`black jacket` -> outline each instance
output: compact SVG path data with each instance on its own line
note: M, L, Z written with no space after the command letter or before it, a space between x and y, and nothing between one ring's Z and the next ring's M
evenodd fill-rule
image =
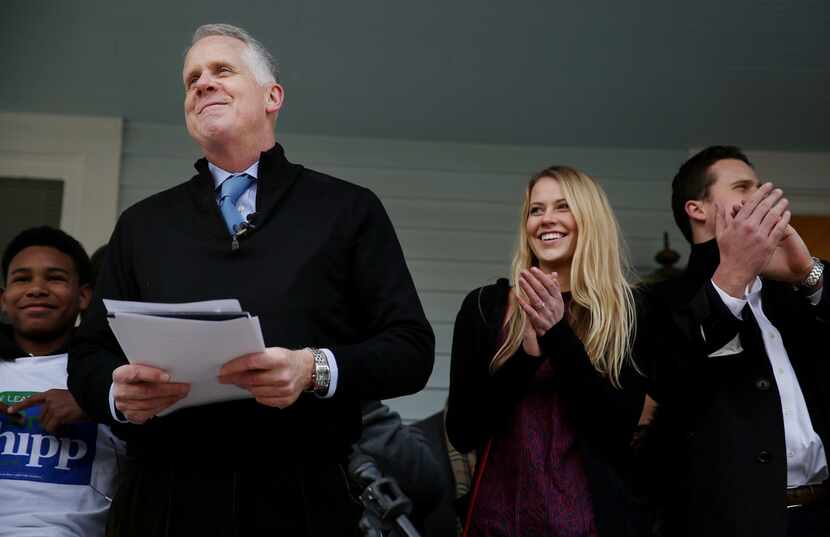
M413 509L410 518L420 529L423 525L423 520L438 504L448 486L447 477L443 472L443 467L435 456L429 440L419 428L413 425L404 425L399 414L379 401L364 401L362 405L363 430L360 439L353 447L353 453L349 460L359 455L368 456L376 462L378 468L385 477L393 478L407 497L412 501Z
M656 493L667 508L667 535L773 537L785 535L784 493L787 483L784 427L780 397L758 325L747 304L739 321L721 300L710 280L720 261L715 240L693 246L687 270L682 278L654 285L648 292L648 319L639 334L649 348L647 368L654 383L650 391L661 406L656 427L660 468L657 473L665 478ZM827 326L822 320L830 311L830 295L825 288L819 305L814 307L788 284L763 279L762 304L766 316L779 331L807 403L813 427L827 448L830 407L830 362L827 358ZM708 357L739 334L744 352L730 356Z
M28 353L19 347L14 338L13 328L10 324L0 323L0 360L14 360L21 357L28 356ZM50 354L61 354L67 352L67 346L63 345L55 348Z
M16 343L14 339L12 326L4 323L0 323L0 360L13 360L26 354Z
M184 409L141 425L114 424L113 430L128 441L128 452L141 460L195 470L208 464L213 472L251 471L265 475L272 469L323 468L343 462L361 429L360 400L389 398L419 391L428 380L434 359L434 335L425 317L391 223L378 198L369 190L288 162L279 144L260 156L255 225L257 229L234 249L215 200L214 182L204 158L196 162L197 174L189 181L141 201L121 215L111 239L90 309L70 348L68 386L86 412L103 422L113 424L108 402L112 371L127 362L108 325L101 298L161 302L182 302L237 297L244 309L259 317L266 346L330 348L336 357L340 376L335 397L325 400L306 393L287 409L269 408L250 399ZM320 489L332 489L330 482L306 483L309 499Z
M623 369L621 382L624 389L615 388L593 368L582 344L566 322L562 321L553 326L539 341L544 354L556 362L558 388L569 403L591 493L597 530L604 536L639 535L641 518L630 498L630 442L643 406L644 394L641 378L629 366ZM461 452L481 449L487 440L506 423L542 360L528 355L521 348L494 374L489 374L489 363L496 349L510 289L507 279L501 279L495 284L474 290L465 299L458 314L454 329L450 387L446 423L449 440Z

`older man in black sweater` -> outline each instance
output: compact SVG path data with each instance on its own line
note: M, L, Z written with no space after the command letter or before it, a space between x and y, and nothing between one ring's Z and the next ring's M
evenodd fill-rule
M70 352L69 387L87 413L118 427L137 463L114 500L110 521L112 535L345 535L354 530L358 512L348 497L342 463L360 432L360 400L390 398L422 389L432 369L434 341L391 224L378 198L368 190L289 162L274 135L274 125L284 97L269 55L260 44L241 29L222 24L199 27L184 63L185 115L188 131L206 155L196 163L197 174L189 181L144 200L124 212L115 229L90 312ZM128 363L107 324L101 299L181 302L234 297L260 319L267 351L233 359L220 372L220 382L235 384L251 392L252 399L185 409L159 418L158 414L187 394L188 385L172 381L163 370ZM236 193L229 194L225 182L245 180Z

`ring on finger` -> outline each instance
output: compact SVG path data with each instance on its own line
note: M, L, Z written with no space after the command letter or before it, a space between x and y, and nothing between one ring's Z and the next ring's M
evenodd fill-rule
M545 303L540 301L535 304L534 307L537 310L542 310L546 308L546 307Z

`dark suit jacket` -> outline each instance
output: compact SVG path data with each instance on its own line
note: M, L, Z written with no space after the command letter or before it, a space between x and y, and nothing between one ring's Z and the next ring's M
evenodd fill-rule
M647 292L649 306L639 322L641 348L648 348L644 365L654 383L650 391L661 406L656 426L662 468L656 473L663 478L657 494L668 510L667 535L773 537L785 534L784 494L787 483L784 427L780 396L757 322L747 304L739 321L723 303L710 281L720 259L715 240L694 246L684 277L656 285ZM807 403L813 426L827 447L830 410L830 361L827 356L827 327L822 320L830 310L830 295L825 288L820 304L815 308L788 284L763 280L762 305L769 320L779 330ZM726 356L708 357L739 334L744 352Z
M336 357L340 375L335 397L323 400L307 393L287 409L266 407L251 399L184 409L141 425L115 425L114 430L127 440L130 453L154 468L210 468L210 472L247 472L266 476L271 469L328 468L327 478L305 480L305 497L319 499L309 502L308 509L322 508L330 490L344 491L343 473L334 467L344 460L361 429L360 400L388 398L416 392L426 384L434 359L434 336L426 320L392 225L378 198L369 190L288 162L279 144L261 155L256 206L256 231L241 241L235 251L216 203L213 179L203 158L196 163L198 174L189 181L140 202L123 213L115 229L90 310L69 352L69 387L85 411L104 423L113 423L108 403L112 371L127 361L108 326L101 298L163 302L180 302L237 297L244 309L259 317L266 346L331 348ZM324 524L333 517L308 517L312 524Z

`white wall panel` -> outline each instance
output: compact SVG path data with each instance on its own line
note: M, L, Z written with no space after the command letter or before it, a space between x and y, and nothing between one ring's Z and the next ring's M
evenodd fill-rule
M0 175L11 177L37 179L41 178L58 179L63 182L63 190L60 227L76 238L91 252L107 241L118 214L119 172L121 168L123 123L122 118L31 114L25 113L0 113Z
M809 154L773 151L757 151L749 155L762 180L770 181L783 189L794 213L804 215L826 215L830 214L830 158L829 153L813 153Z
M467 292L468 291L454 291L450 292L442 291L440 292L419 290L419 294L426 316L433 322L438 322L451 323L455 321L456 315Z
M454 322L455 318L451 321L432 321L433 329L435 333L436 343L436 354L450 355L451 350Z
M504 262L458 261L444 261L415 259L408 255L407 262L418 290L454 290L471 288L493 282L500 277L506 277L509 270L509 261L506 257Z
M409 396L401 397L385 401L390 407L399 412L405 421L409 422L424 418L442 410L446 401L447 390L443 388L432 388L428 386L418 393Z

